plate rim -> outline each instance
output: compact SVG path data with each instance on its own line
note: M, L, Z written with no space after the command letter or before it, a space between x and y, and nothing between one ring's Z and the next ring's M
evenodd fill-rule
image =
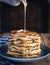
M28 59L24 58L17 58L6 56L2 54L0 54L0 56L1 56L6 59L11 61L18 62L28 62L40 60L44 58L45 58L50 55L50 53L49 53L45 55L37 58L26 58Z

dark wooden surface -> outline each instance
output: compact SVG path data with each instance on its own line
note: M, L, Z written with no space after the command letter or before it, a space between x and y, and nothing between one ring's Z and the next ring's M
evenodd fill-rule
M16 62L13 63L3 59L0 57L0 65L7 65L8 64L4 64L4 61L8 63L10 65L50 65L50 55L45 58L40 60L39 60L26 63L22 62L24 63L18 62L14 63ZM50 48L50 34L41 34L42 39L43 37L43 42L46 42L44 44ZM3 64L1 64L1 63L2 63Z

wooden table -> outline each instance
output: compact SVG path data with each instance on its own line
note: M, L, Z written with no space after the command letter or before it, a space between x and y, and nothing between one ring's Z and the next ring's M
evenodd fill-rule
M43 59L39 60L26 63L23 63L19 62L21 63L17 62L13 64L16 65L50 65L50 54L49 56ZM50 34L40 34L42 38L44 44L48 46L50 49Z

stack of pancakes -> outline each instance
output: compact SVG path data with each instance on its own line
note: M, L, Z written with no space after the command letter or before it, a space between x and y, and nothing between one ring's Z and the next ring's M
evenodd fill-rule
M7 43L8 47L8 51L7 54L12 55L16 57L28 58L31 57L38 57L40 53L41 50L40 49L41 38L40 37L36 32L32 32L24 30L15 30L11 31L11 33L9 35L9 37Z

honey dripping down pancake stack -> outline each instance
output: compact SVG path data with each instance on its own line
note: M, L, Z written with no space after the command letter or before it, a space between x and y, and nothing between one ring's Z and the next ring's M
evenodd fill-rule
M40 49L41 38L36 32L26 31L28 30L24 31L23 29L21 30L14 30L10 32L9 37L7 42L6 42L8 46L8 49L7 54L17 57L27 58L34 57L38 57L40 54L41 50Z

